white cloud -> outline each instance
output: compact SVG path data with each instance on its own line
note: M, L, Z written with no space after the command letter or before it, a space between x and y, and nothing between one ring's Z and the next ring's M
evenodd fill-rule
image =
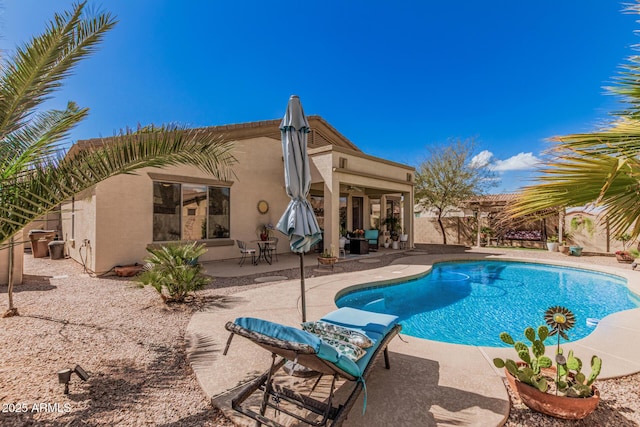
M541 160L530 152L526 153L522 152L505 160L501 160L495 159L493 153L487 150L483 150L471 159L470 164L473 167L483 167L489 165L489 169L498 172L504 172L522 170L533 170L540 161Z
M505 160L496 160L494 164L491 166L492 170L500 172L520 170L530 170L535 168L540 161L540 159L535 156L530 152L526 153L522 152Z
M478 154L471 159L470 165L473 167L482 167L487 165L491 160L493 156L493 153L487 150L483 150Z

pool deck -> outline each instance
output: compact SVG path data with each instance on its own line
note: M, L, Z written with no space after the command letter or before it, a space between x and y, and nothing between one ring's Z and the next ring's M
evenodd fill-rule
M491 361L494 357L515 358L514 349L469 346L443 343L402 335L402 339L396 338L389 344L391 369L386 371L381 364L371 374L367 382L367 412L361 413L363 393L349 415L346 426L385 425L412 425L501 426L507 418L510 406L509 397L502 380L502 372L494 367ZM229 334L224 328L225 323L241 316L257 317L291 326L300 326L300 280L286 280L234 294L219 301L215 306L194 314L185 332L190 341L189 357L201 387L217 406L238 425L254 425L253 421L231 410L229 394L240 385L262 373L268 368L271 359L268 352L240 337L234 338L227 356L221 355ZM334 274L306 279L307 320L316 320L336 308L334 301L336 294L345 289L373 283L395 281L425 274L436 261L478 259L503 259L536 262L527 253L488 251L446 255L411 254L385 267L355 272ZM576 355L586 360L595 353L603 359L601 379L623 376L640 372L640 309L633 309L611 315L602 320L591 335L564 348L573 349ZM640 271L632 271L628 265L612 266L594 265L588 257L559 257L554 254L554 259L540 259L540 262L584 268L615 274L626 278L630 289L640 296Z

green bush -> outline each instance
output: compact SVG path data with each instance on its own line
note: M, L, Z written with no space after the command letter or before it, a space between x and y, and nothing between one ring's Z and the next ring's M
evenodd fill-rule
M207 251L204 245L194 242L183 244L167 244L157 248L147 248L150 256L145 259L148 268L135 279L143 285L151 285L158 291L165 302L183 302L190 293L202 289L210 282L211 278L203 274L202 268L197 259Z

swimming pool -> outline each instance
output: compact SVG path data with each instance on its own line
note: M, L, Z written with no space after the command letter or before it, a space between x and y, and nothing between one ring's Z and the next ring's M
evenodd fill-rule
M593 331L598 320L614 312L640 307L640 298L626 288L626 280L617 276L581 269L523 262L501 261L459 261L435 264L431 272L421 278L390 285L355 290L339 297L336 303L340 308L346 306L399 316L403 327L403 333L416 337L451 343L496 347L506 346L499 339L499 333L507 330L515 339L522 339L524 327L544 324L544 311L551 306L562 305L573 311L576 317L576 326L567 332L571 341L585 337Z

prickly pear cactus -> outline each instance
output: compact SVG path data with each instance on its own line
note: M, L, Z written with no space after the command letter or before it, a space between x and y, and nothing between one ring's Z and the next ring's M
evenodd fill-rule
M506 332L500 333L500 339L505 343L513 346L519 358L525 365L519 367L517 363L510 359L504 360L497 358L493 360L495 366L499 368L504 368L521 382L525 383L537 388L542 391L546 391L548 387L547 380L541 375L541 368L549 368L552 364L551 359L544 355L545 349L542 337L546 338L548 334L548 328L541 326L538 330L536 338L536 330L530 327L526 328L524 332L525 338L531 342L531 347L532 355L527 345L519 341L514 341L512 337Z
M588 378L581 371L583 365L581 360L574 356L572 349L569 352L565 363L558 363L557 369L558 371L558 376L556 380L556 386L559 393L571 397L588 397L592 395L592 391L591 386L599 374L601 369L602 362L599 357L593 356L591 360L591 372Z
M545 322L554 329L550 330L546 325L539 326L537 330L528 326L524 331L525 338L529 341L530 345L514 340L511 335L506 332L500 334L501 341L513 346L521 362L518 363L511 359L505 359L496 358L492 361L497 368L504 368L521 382L532 386L543 392L548 391L548 381L554 381L556 385L556 393L570 397L588 397L592 395L592 385L601 371L602 361L598 356L591 357L591 372L587 378L582 372L583 362L570 351L565 357L560 346L560 338L569 339L564 331L570 329L575 324L575 318L572 312L566 308L557 306L549 309L545 314ZM557 377L553 378L546 378L542 373L542 368L550 368L553 364L552 360L545 355L545 347L544 342L548 337L558 335L558 342L556 350Z

